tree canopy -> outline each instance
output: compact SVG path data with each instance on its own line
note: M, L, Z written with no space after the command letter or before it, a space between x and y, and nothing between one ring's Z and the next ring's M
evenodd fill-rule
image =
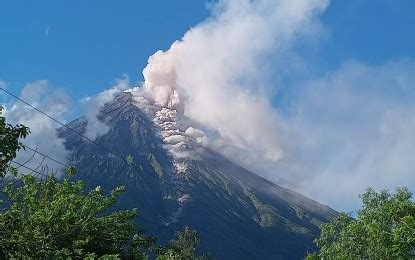
M3 107L0 106L0 178L3 178L6 174L11 160L16 157L16 152L23 148L24 148L22 144L18 139L25 138L30 132L29 128L25 126L20 124L15 126L6 123L6 120L2 113L3 113Z
M21 259L32 258L39 259L59 258L72 259L93 259L97 258L114 259L122 258L135 259L147 259L152 256L165 260L197 259L196 250L199 240L197 233L187 227L181 232L177 232L177 239L171 241L169 245L165 247L155 246L156 238L144 235L143 231L135 223L138 213L138 209L122 210L115 207L117 200L125 188L119 186L106 194L100 186L90 191L85 191L85 183L81 180L73 180L76 172L75 167L69 167L63 180L59 180L55 176L48 174L42 174L44 178L37 178L31 175L16 174L17 181L8 182L3 189L5 200L0 202L3 207L0 211L0 259L7 259L14 258ZM11 172L17 172L10 164L15 157L18 150L24 148L19 139L25 138L30 132L29 128L22 125L13 126L7 123L4 116L0 114L0 178Z
M412 193L406 188L398 188L395 193L391 193L385 190L378 192L370 188L361 196L363 206L357 213L356 220L343 213L330 223L322 226L320 237L315 241L320 250L318 252L308 255L307 259L320 259L325 258L330 259L334 258L339 259L407 259L415 256L415 204L412 198Z
M11 206L0 215L0 229L2 233L0 240L3 256L15 258L33 257L38 258L82 258L90 256L115 255L125 256L130 253L127 249L133 250L135 257L143 258L154 241L152 237L144 237L139 229L134 226L133 221L137 215L137 210L123 210L108 212L123 190L120 186L105 195L99 186L89 192L85 193L83 181L70 181L75 169L70 168L67 175L61 182L51 175L42 180L37 180L32 175L22 176L22 183L19 187L11 183L7 184L4 191L10 201Z
M196 249L200 241L196 231L192 230L186 226L182 232L176 232L177 239L171 240L167 247L163 248L157 258L157 260L173 260L192 259L196 260L209 259L209 256L197 256Z

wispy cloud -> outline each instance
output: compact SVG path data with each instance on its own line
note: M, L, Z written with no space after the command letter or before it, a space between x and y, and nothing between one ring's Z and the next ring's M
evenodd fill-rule
M299 154L286 164L285 170L291 174L291 182L294 188L320 201L340 209L349 210L356 209L359 204L358 194L362 193L366 187L384 188L393 189L397 186L408 186L415 191L415 161L411 158L415 151L415 115L415 60L401 60L377 66L366 65L358 62L345 63L343 67L324 76L292 89L293 96L290 101L294 110L288 123L301 137Z
M50 26L48 25L45 29L43 33L44 36L47 37L49 36L50 30Z

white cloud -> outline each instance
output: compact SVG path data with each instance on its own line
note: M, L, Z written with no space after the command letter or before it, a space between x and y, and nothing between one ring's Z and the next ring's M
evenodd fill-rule
M392 62L379 66L371 66L358 63L348 63L338 70L327 74L326 76L292 90L294 96L291 101L295 110L290 124L304 140L300 143L301 153L293 160L286 163L286 171L292 171L291 184L298 190L322 202L344 210L356 209L359 204L359 196L368 186L392 189L398 186L408 186L415 191L415 161L411 158L415 151L415 100L415 61L405 60L404 61Z
M26 105L16 100L12 99L10 103L5 104L5 114L7 122L13 124L22 124L30 128L31 133L27 138L23 140L24 144L32 148L37 148L39 152L46 154L61 162L65 163L67 153L63 144L63 140L58 138L56 130L60 125ZM69 105L69 97L62 91L55 88L51 88L46 80L38 80L25 85L20 94L20 98L49 115L64 123L63 115L68 111ZM35 154L32 159L33 152L29 150L21 150L15 160L20 163L24 163L30 159L30 161L25 165L31 168L40 170L42 166L48 166L50 171L57 171L61 166L38 154ZM20 171L27 172L23 167Z
M109 89L105 90L101 92L95 96L91 97L87 97L82 100L84 112L88 122L85 135L90 139L94 139L99 136L106 134L110 130L108 125L100 119L98 118L101 108L107 103L113 100L116 95L125 90L129 88L129 79L126 74L122 79L118 79L113 87Z
M5 108L4 112L7 122L13 124L22 124L29 127L31 131L30 135L22 141L25 145L49 156L58 161L66 164L68 152L63 145L63 140L57 137L56 130L62 126L37 111L15 99L10 99L9 103L3 104ZM21 91L20 98L26 101L33 106L61 122L65 123L65 114L69 109L70 99L63 91L55 87L51 87L47 80L38 80L26 84ZM111 101L118 93L128 88L129 81L126 75L122 79L116 80L116 84L111 88L104 91L92 97L85 98L82 102L85 115L88 120L86 135L90 138L94 139L98 136L105 134L110 128L103 122L97 118L101 109L106 103ZM15 160L19 163L23 163L28 162L26 166L39 171L62 173L62 166L58 163L28 149L24 150L20 150ZM6 88L6 83L0 81L0 87ZM27 172L29 171L21 166L20 172Z
M50 26L47 26L44 31L44 33L43 33L45 37L48 37L50 32Z

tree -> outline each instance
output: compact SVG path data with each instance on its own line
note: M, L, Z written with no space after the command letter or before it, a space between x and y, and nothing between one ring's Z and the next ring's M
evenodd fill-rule
M23 184L19 186L9 183L4 190L11 203L11 207L0 215L0 230L2 234L0 241L2 256L8 258L23 258L27 257L42 258L83 258L89 256L100 256L109 255L126 256L133 252L135 258L141 259L146 257L155 240L151 237L144 237L140 229L136 228L133 222L137 215L137 210L121 210L109 212L110 208L115 204L119 195L123 192L123 188L117 187L108 194L104 194L100 186L89 192L84 192L84 181L71 181L75 168L69 168L66 176L62 182L50 175L43 180L37 180L31 175L22 177Z
M334 258L339 259L407 259L415 256L415 204L412 199L412 193L406 188L398 188L394 194L385 190L377 192L370 188L361 196L363 205L362 209L358 211L356 220L343 213L330 223L322 226L321 235L315 242L320 249L318 252L308 255L308 259Z
M183 231L179 232L176 232L176 239L170 241L169 245L165 248L161 250L161 254L157 258L157 260L181 260L196 259L194 260L208 259L208 256L197 256L196 249L200 241L196 231L192 230L188 227L185 227Z
M0 178L3 178L6 174L9 168L10 162L15 157L17 152L24 147L19 140L21 138L25 138L30 132L29 128L20 124L20 125L13 126L6 123L6 119L3 115L3 107L0 106Z
M137 209L127 210L114 210L114 206L120 194L124 191L124 187L117 187L106 195L99 186L89 192L85 192L85 183L81 180L73 180L76 171L74 167L69 167L63 180L59 180L54 176L46 174L44 179L38 179L30 175L15 175L21 182L10 182L2 189L10 205L0 212L0 259L19 258L40 258L44 259L57 258L94 259L98 257L108 259L118 259L119 257L131 259L146 259L155 252L155 238L148 236L144 236L142 230L135 225L134 221L138 214ZM14 126L7 124L3 115L0 119L0 176L4 177L10 170L15 171L10 165L16 154L23 146L19 139L26 137L30 132L28 128L22 125ZM184 236L179 237L175 255L186 257L174 259L192 259L187 257L192 253L194 255L196 244L196 239L190 239L189 235L197 235L193 230L185 229ZM164 253L167 249L161 249Z

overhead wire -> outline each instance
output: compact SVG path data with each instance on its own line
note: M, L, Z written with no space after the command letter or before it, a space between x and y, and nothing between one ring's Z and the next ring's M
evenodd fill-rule
M175 233L179 232L179 230L172 229L166 226L162 225L143 217L139 215L137 217L142 220L155 226ZM20 163L14 160L11 161L11 162L21 167L36 173L41 176L47 178L51 176L39 171L37 171L31 168L26 165ZM112 207L118 210L124 211L127 209L123 209L115 205L112 206ZM200 241L200 244L206 246L207 248L211 248L207 244Z
M101 145L95 141L65 124L34 106L29 103L11 92L1 87L0 88L1 90L18 100L30 107L61 126L76 134L86 140L97 146L120 159L124 162L130 167L130 164L127 159L115 152L114 152L107 148ZM147 222L157 226L161 228L176 232L178 230L173 230L163 225L161 225L152 221L139 216L139 218ZM66 167L68 166L58 161L47 155L42 153L38 153L58 163ZM206 205L210 205L209 204L199 199L198 201ZM158 179L158 177L150 174L148 175L152 177ZM87 178L94 179L89 176L84 174L83 176L88 176ZM101 181L95 180L98 183L102 183ZM204 244L205 246L209 248L208 244ZM21 166L25 168L27 167ZM202 242L199 244L203 244Z
M66 124L63 123L57 119L44 112L38 108L32 105L27 101L19 97L13 93L1 87L0 86L0 90L8 94L41 114L65 128L104 150L120 159L129 165L127 159L114 152L107 148L101 145L90 138L70 127ZM155 222L140 216L137 217L144 221L154 225L158 227L170 231L177 232L179 231L170 228L164 225L159 224ZM69 166L43 153L36 152L47 158L63 166L67 167ZM46 177L38 171L36 171L27 166L17 162L12 161L20 167L25 168L41 175ZM93 180L99 184L103 183L89 176L84 174L83 176L86 176L92 180ZM200 244L205 246L209 248L209 246L205 243L200 242ZM124 210L115 206L113 207L119 210ZM148 174L151 176L158 179L158 177ZM30 150L34 150L32 147Z
M130 166L130 164L125 157L118 154L118 153L114 152L98 143L80 132L70 127L52 116L49 115L38 108L32 105L27 101L19 97L15 94L5 89L0 87L1 90L18 100L47 117L48 118L74 133L88 141L120 159L129 166ZM149 176L155 179L159 180L159 177L148 173L148 177ZM198 201L206 205L211 205L199 199ZM62 163L55 160L52 161L54 161L62 165ZM42 153L43 156L47 156L50 160L50 157ZM183 192L185 192L179 188L178 191ZM64 165L62 166L68 167L68 165ZM94 181L99 182L98 180L94 180ZM224 209L220 209L221 212ZM85 175L83 176L87 176L89 175Z

